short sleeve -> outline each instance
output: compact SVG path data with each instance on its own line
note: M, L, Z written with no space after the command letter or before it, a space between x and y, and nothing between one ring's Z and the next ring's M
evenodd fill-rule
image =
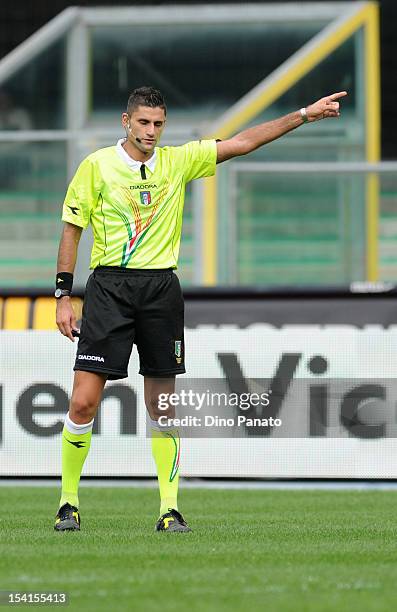
M86 229L89 224L91 213L98 201L100 192L95 177L95 170L94 163L87 157L79 166L68 188L63 206L62 220Z
M184 173L186 182L197 178L213 176L216 170L217 150L215 140L202 140L198 141L193 141L186 144L181 147L184 153L184 161L185 169Z

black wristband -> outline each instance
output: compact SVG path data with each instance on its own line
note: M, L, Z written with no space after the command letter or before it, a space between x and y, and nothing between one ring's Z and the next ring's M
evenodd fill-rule
M66 290L70 292L72 291L73 281L73 274L72 274L68 272L59 272L56 276L56 287L57 289Z

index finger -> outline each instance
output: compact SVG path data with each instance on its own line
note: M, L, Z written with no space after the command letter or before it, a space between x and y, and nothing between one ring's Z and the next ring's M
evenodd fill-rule
M66 321L64 324L64 335L68 338L73 342L75 341L74 338L72 334L72 324L70 321Z
M67 324L62 323L58 323L60 324L57 324L59 330L61 334L70 339L74 342L74 338L73 340L68 330Z
M345 91L340 92L334 93L329 96L329 99L333 101L334 100L338 100L338 99L346 96L347 94L347 92Z
M73 342L75 342L75 339L72 332L72 328L68 325L69 326L65 327L65 336L68 338Z

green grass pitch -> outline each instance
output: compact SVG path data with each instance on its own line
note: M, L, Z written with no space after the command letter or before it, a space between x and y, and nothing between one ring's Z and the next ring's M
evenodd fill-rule
M140 612L211 611L248 612L265 611L298 612L389 611L395 609L397 590L396 491L363 491L181 490L181 509L195 532L187 534L153 533L157 511L157 491L153 489L99 488L81 488L82 532L55 533L52 528L59 491L49 488L1 487L0 562L0 590L66 591L71 601L66 610L125 612L130 610ZM47 606L46 609L62 609L62 606Z

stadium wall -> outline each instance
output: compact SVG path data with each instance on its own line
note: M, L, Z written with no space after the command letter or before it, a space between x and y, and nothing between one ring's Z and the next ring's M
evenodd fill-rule
M394 357L397 346L397 330L395 311L396 288L371 286L378 293L328 292L271 293L263 291L186 291L186 359L188 376L179 378L179 384L193 390L240 392L275 392L267 407L250 404L248 409L233 406L213 411L209 405L200 413L194 408L190 414L235 419L233 424L183 428L183 474L187 476L273 478L395 478L397 388L394 379ZM51 476L60 474L60 437L72 382L75 347L54 330L3 329L0 333L0 476ZM137 373L138 359L135 351L130 362L129 379L109 383L96 421L93 448L85 467L85 476L148 476L154 474L142 394L142 379ZM266 420L266 425L236 424L241 415ZM282 425L270 425L269 417L280 420ZM50 298L36 296L31 303Z

